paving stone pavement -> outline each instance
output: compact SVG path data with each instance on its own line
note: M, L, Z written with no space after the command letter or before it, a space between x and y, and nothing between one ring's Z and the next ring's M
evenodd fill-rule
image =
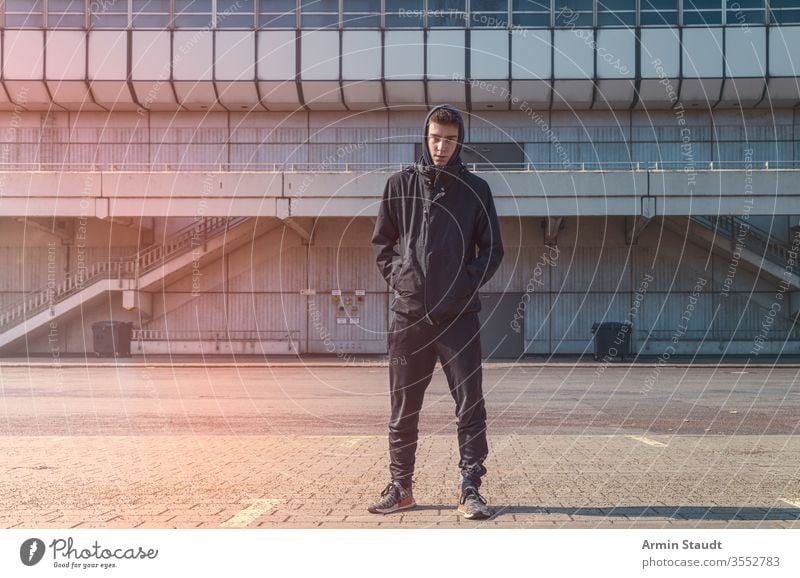
M800 528L800 439L790 436L653 436L642 440L622 435L552 436L511 434L492 437L484 490L498 514L486 522L466 521L455 512L458 454L454 436L424 436L419 447L415 485L416 509L383 516L369 514L365 508L387 482L386 442L384 436L28 436L0 438L4 475L0 483L0 528L177 528L232 527L268 528L485 527L512 528L712 528L719 527Z
M640 367L633 365L484 367L490 451L483 491L498 514L485 522L466 521L456 513L458 456L452 400L440 368L435 373L422 408L415 489L418 508L381 517L365 511L388 481L387 420L388 416L387 367L257 367L174 367L164 364L110 367L29 367L0 363L0 528L192 528L196 527L301 528L449 527L454 528L718 528L723 527L800 528L800 372L798 367Z

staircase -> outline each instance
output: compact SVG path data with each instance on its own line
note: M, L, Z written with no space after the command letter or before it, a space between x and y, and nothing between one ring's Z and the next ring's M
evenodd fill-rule
M798 265L798 256L792 259L790 253L792 246L776 238L768 232L755 227L744 219L734 216L691 216L689 222L689 229L684 222L682 234L688 234L696 239L712 245L730 255L738 251L742 262L759 271L773 282L787 284L791 292L800 289L800 265ZM681 227L673 218L664 222L669 226L669 221L673 222L669 228L678 233Z
M733 242L734 248L738 239L748 249L785 268L794 274L800 274L800 268L797 261L797 256L792 260L789 254L792 248L791 244L778 240L768 232L755 227L745 220L738 217L724 215L726 216L692 217L692 220L720 233Z
M253 239L259 226L249 227L246 223L256 221L248 217L211 217L196 221L174 233L160 244L147 248L119 261L97 263L87 268L68 274L66 279L54 288L46 288L31 292L24 299L0 312L0 351L21 339L28 333L42 327L58 317L70 312L109 291L128 289L145 289L165 280L195 260L219 251L227 251Z

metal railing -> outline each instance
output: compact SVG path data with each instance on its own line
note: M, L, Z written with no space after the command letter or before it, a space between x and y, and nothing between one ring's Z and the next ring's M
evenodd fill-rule
M148 329L133 329L132 340L137 341L254 341L277 340L291 340L300 334L299 330L182 330Z
M777 238L769 232L752 225L748 221L736 216L719 215L717 216L695 216L689 217L694 221L708 228L719 232L734 244L741 242L742 246L785 268L795 274L800 274L800 268L797 255L791 256L792 246Z
M308 162L300 163L127 163L0 163L0 173L25 171L36 172L142 172L147 173L170 172L204 173L251 172L263 173L304 172L389 172L402 169L411 163L372 163L366 162L344 163ZM690 168L694 171L706 170L711 171L740 170L800 170L800 160L785 161L764 161L747 163L742 161L694 161L690 163L682 161L611 161L555 163L531 161L496 163L485 162L465 163L472 171L496 172L569 171L682 171Z
M68 274L62 282L54 286L30 292L20 301L3 309L0 313L0 332L5 331L31 317L48 309L54 314L55 305L95 283L107 279L136 279L166 262L219 235L249 219L249 217L228 218L224 217L209 217L200 221L196 221L172 234L162 243L145 249L129 257L120 259L116 261L96 263Z

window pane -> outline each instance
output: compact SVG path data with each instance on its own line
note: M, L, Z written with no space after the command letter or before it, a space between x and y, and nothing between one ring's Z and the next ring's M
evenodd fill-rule
M344 14L343 27L352 28L364 27L375 28L380 28L381 18L379 14Z
M472 0L470 3L470 10L474 12L507 12L508 8L508 4L507 0Z
M512 8L514 11L527 12L538 12L545 11L549 12L551 7L550 0L513 0L512 4Z
M296 10L296 2L293 0L262 0L260 4L260 9L262 13L285 13L290 12L294 13Z
M627 26L635 26L635 20L636 16L635 12L623 12L611 13L606 12L598 14L598 25L602 27Z
M344 0L343 5L343 11L348 12L367 12L380 13L381 9L380 0Z
M717 25L721 24L721 12L717 11L698 12L694 11L687 12L684 12L684 25Z
M422 15L414 13L416 14L405 14L401 15L393 14L387 14L385 22L387 27L398 28L418 28L423 26Z
M302 27L315 28L338 27L338 14L303 14L302 16L301 23Z
M465 23L465 14L462 12L455 12L445 11L444 13L438 12L429 12L428 17L428 23L429 27L463 27Z
M301 9L304 12L334 12L338 14L339 5L338 4L338 0L302 0Z
M730 25L760 24L764 24L765 20L764 10L738 10L736 11L728 11L726 23Z
M673 26L677 25L678 16L678 12L641 12L640 17L640 24L643 26L667 26L665 25Z
M43 25L43 16L42 18L43 2L40 0L6 0L6 26L12 28L41 28Z
M276 15L262 14L260 18L260 26L270 28L296 28L296 17L294 14L284 15L274 14Z
M508 25L508 20L507 13L472 13L471 15L470 26L474 28L506 28Z
M105 0L105 2L90 2L91 15L91 26L101 28L123 28L127 27L128 21L127 15L128 9L128 0Z

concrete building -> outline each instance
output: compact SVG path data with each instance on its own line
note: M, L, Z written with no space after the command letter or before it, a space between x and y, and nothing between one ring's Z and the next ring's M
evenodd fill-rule
M0 355L93 354L92 322L107 320L134 322L133 354L385 353L389 293L373 261L369 237L387 174L413 161L421 146L421 124L429 106L447 101L463 109L468 126L464 159L493 185L507 254L499 273L482 289L485 355L512 358L528 354L592 354L593 322L632 322L632 352L666 359L677 354L773 354L798 352L800 213L800 6L777 0L314 0L6 0L0 3Z

